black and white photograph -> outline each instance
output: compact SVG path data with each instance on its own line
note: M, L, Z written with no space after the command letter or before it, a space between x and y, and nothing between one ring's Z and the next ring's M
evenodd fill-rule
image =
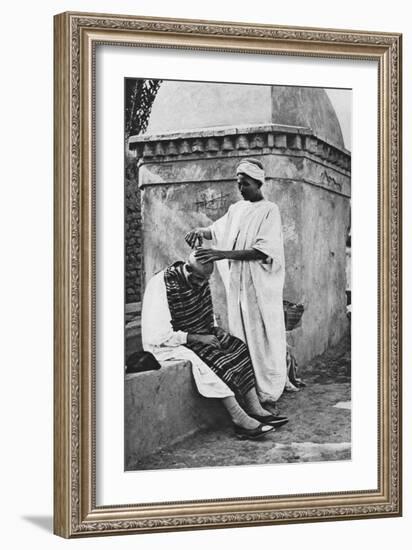
M125 470L129 471L351 460L351 156L352 90L311 87L125 78L125 186L124 254L125 306L125 383L124 412Z

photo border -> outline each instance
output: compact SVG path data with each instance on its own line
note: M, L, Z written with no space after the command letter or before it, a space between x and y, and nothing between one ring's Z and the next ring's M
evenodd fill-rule
M65 537L261 525L328 520L397 516L401 515L401 78L401 34L392 33L285 27L239 23L185 20L79 13L65 13L55 16L55 163L54 167L55 193L55 246L54 455L54 533ZM374 60L378 62L378 374L379 407L378 490L275 497L242 498L117 506L96 506L95 451L95 323L96 309L95 286L96 267L95 262L95 149L94 136L95 114L95 47L102 44L138 47L175 48L227 52L292 55L326 58Z

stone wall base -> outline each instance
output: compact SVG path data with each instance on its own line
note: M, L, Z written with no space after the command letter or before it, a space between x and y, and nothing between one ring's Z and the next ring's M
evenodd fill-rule
M179 361L173 362L163 362L160 370L126 375L125 380L125 470L139 469L139 461L146 456L156 452L177 442L189 436L199 430L216 425L229 424L230 420L220 400L203 398L198 392L192 374L190 362Z

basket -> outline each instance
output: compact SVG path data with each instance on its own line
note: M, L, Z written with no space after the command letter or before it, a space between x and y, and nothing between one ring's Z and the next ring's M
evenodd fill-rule
M290 331L296 328L300 323L302 316L304 312L304 308L303 304L295 304L285 300L283 300L283 304L285 327L286 331Z

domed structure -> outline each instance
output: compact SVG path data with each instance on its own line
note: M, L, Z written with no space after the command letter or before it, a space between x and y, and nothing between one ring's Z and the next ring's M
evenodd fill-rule
M323 139L336 146L344 148L344 142L338 118L330 100L325 91L320 88L307 88L287 86L186 82L176 81L165 81L161 85L153 106L146 134L155 134L192 129L225 126L269 124L270 123L311 128L316 136Z
M339 121L331 102L324 89L320 88L311 88L280 86L271 86L271 98L272 120L273 123L297 126L306 126L311 128L316 136L325 140L332 144L342 148L345 146Z

